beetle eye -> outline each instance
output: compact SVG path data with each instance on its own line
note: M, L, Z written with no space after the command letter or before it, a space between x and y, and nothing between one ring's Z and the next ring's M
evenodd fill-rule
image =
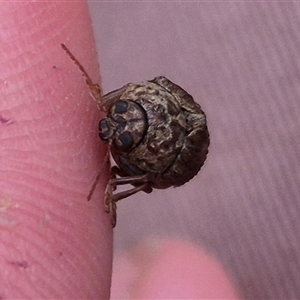
M134 142L132 135L128 132L123 132L119 137L120 145L118 145L118 149L119 147L121 151L122 149L123 151L128 150L133 146Z
M121 114L127 112L128 103L124 101L120 100L116 102L115 105L115 113L117 113Z

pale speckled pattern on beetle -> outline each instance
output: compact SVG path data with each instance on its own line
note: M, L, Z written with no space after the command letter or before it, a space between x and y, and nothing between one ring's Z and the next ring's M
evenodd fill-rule
M98 103L98 107L106 113L106 117L100 121L99 126L101 139L109 143L111 153L117 165L111 169L111 178L106 188L105 197L106 210L111 213L113 228L116 223L116 202L139 191L150 193L153 188L164 189L173 186L181 186L196 175L204 163L208 152L209 138L205 115L201 108L186 91L163 76L156 77L152 80L136 84L128 84L117 90L109 93L101 97L101 91L98 85L94 84L84 69L66 47L62 45L64 49L80 68L86 78L87 84L93 96ZM122 184L131 184L134 188L118 193L114 193L117 186Z

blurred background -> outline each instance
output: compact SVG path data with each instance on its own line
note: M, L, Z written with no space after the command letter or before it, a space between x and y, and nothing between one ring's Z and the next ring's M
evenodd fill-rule
M137 82L164 75L187 90L202 107L207 116L211 140L208 158L200 173L191 181L182 187L155 191L151 194L139 193L118 203L118 224L114 231L116 254L135 246L139 241L152 237L162 238L172 236L190 241L203 247L220 261L242 297L246 299L300 299L300 190L299 177L300 145L299 141L300 109L300 34L300 4L295 2L172 2L165 1L111 2L93 1L90 5L97 43L104 93L116 89L129 82Z

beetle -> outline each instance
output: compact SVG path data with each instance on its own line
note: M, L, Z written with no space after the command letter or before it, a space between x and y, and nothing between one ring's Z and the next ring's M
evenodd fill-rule
M87 85L100 110L107 116L99 122L99 134L101 139L108 144L107 159L111 153L116 165L111 168L111 176L105 191L105 206L106 212L111 213L112 228L116 225L116 202L140 191L151 193L153 189L165 189L172 186L177 187L183 185L195 176L205 162L210 141L205 114L198 103L194 101L193 97L179 86L163 76L156 77L152 80L145 81L136 84L130 83L103 96L99 85L93 82L83 67L66 46L61 44L63 49L79 68L86 80ZM133 187L124 191L115 193L117 185L129 184ZM100 176L100 171L88 196L89 201Z

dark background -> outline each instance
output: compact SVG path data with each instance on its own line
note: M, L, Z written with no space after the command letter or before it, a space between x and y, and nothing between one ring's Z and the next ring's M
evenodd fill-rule
M118 203L118 224L115 230L115 251L121 251L149 236L179 236L193 241L203 246L218 257L238 288L242 297L250 299L285 299L300 298L300 266L299 262L300 242L300 204L299 169L300 149L299 142L300 84L299 62L300 52L300 3L292 2L141 2L105 2L97 1L90 4L99 53L103 87L105 93L129 82L137 82L153 78L158 75L165 75L191 93L207 114L211 143L208 159L198 176L183 187L161 191L157 190L149 195L141 193Z

